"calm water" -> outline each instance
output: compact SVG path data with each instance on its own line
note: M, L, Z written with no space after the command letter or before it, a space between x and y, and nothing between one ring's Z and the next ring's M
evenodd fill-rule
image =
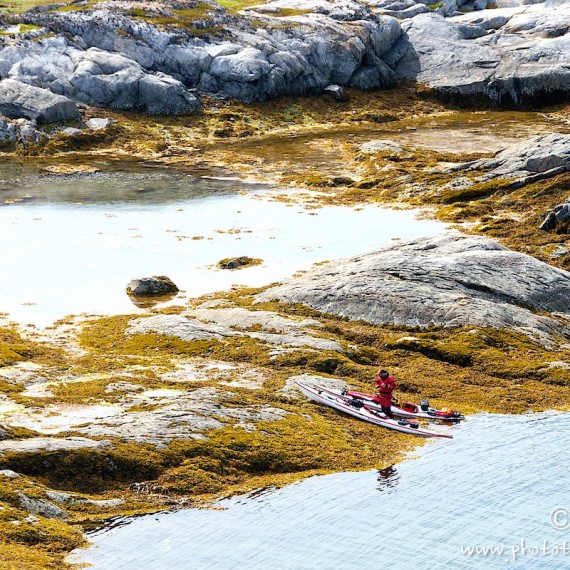
M318 262L363 253L396 237L409 238L430 235L443 231L445 226L439 222L416 219L417 212L388 210L372 206L362 208L330 207L312 210L270 199L275 194L262 186L231 180L213 180L200 175L126 164L107 167L93 176L54 177L33 172L27 167L5 162L0 165L0 265L4 270L0 286L0 312L6 312L12 320L43 326L69 314L139 312L124 292L130 279L155 275L168 275L183 292L172 303L180 303L186 297L228 289L234 284L261 286L285 278ZM242 255L263 259L262 265L238 271L218 270L215 265L222 259Z
M228 570L238 568L250 570L335 570L405 568L427 570L451 567L460 569L503 568L554 570L570 567L570 488L568 484L568 465L570 461L570 413L525 416L478 415L453 428L454 440L431 442L417 452L417 456L382 472L372 471L315 477L280 490L268 490L222 501L223 510L189 510L117 521L113 527L90 534L95 546L74 559L92 563L97 570Z

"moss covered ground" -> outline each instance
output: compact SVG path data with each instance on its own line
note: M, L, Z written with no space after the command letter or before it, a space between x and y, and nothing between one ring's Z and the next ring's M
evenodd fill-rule
M25 559L31 568L54 568L68 550L83 544L80 527L108 517L176 506L200 504L222 494L233 493L256 487L284 485L300 477L337 471L387 467L422 442L414 437L382 430L282 391L289 377L304 373L342 380L359 391L372 391L372 379L380 363L398 378L398 396L403 400L429 399L432 405L453 407L467 413L482 411L518 413L570 407L570 370L556 364L570 359L570 349L562 341L547 348L518 333L490 329L462 327L454 329L434 328L421 330L398 327L379 327L319 313L306 307L265 303L254 308L274 311L294 320L310 317L321 321L320 335L340 342L344 353L297 348L275 355L264 342L238 336L214 341L184 341L179 338L155 334L125 334L134 316L101 317L82 323L73 340L76 349L67 353L62 347L22 339L14 329L1 330L7 346L5 366L30 363L52 369L51 394L42 405L109 404L120 402L123 394L106 390L112 382L134 382L143 389L180 389L180 383L166 378L182 363L209 361L234 365L236 379L246 370L255 370L262 382L257 389L229 386L227 377L208 376L185 385L184 390L211 387L221 393L220 404L247 410L270 405L288 412L282 420L258 422L255 431L231 424L204 433L205 439L178 439L163 447L112 438L112 445L104 449L24 453L6 452L0 457L0 467L21 473L21 478L7 479L0 497L3 521L10 532L3 532L3 555L11 560ZM21 492L32 498L45 498L46 489L56 489L80 498L122 499L121 505L102 508L80 501L65 507L69 517L63 521L28 515L19 502ZM255 289L233 291L226 302L251 309ZM6 397L14 398L22 387L16 383L1 386ZM37 434L25 430L9 433L12 438L30 437ZM59 378L53 371L54 362L66 375ZM139 406L133 413L158 408ZM23 401L31 406L33 397Z

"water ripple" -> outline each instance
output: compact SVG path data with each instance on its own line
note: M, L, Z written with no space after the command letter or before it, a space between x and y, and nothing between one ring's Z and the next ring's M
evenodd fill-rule
M502 416L483 414L472 417L454 430L455 440L432 443L418 450L415 458L383 470L315 477L283 489L267 489L219 502L226 510L188 510L142 517L91 536L96 546L82 554L81 561L93 563L95 569L134 570L226 570L237 568L252 570L336 570L402 568L432 569L529 568L551 570L569 567L570 550L566 556L555 551L570 534L553 528L549 514L557 507L570 507L570 492L567 486L567 467L570 456L570 414L544 414L529 416ZM475 547L503 549L485 553L468 550Z

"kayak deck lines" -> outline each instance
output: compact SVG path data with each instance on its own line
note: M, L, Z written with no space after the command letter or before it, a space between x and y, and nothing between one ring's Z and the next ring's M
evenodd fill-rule
M429 419L450 422L457 422L465 419L464 415L459 412L448 409L440 410L429 407L428 401L423 401L419 406L406 402L399 404L392 403L391 410L394 415L405 418ZM381 411L381 407L374 399L374 395L348 390L343 391L321 388L332 394L350 399L354 398L362 400L369 406L377 411Z
M353 403L350 397L345 396L332 390L319 386L311 386L297 381L295 383L301 392L311 400L328 406L362 420L397 431L425 437L453 438L453 435L433 431L420 427L419 424L403 419L391 419L361 400L355 399Z

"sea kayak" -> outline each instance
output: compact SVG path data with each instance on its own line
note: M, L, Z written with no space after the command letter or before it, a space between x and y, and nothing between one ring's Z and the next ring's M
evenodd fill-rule
M404 419L391 419L386 417L383 413L373 409L360 399L347 397L338 392L318 386L312 386L304 384L300 382L295 382L302 393L313 401L323 404L362 420L393 430L425 437L433 437L452 438L452 435L437 432L421 428L417 422Z
M465 419L465 416L459 412L449 409L436 409L431 407L424 401L418 405L406 402L401 404L396 405L392 402L391 410L394 415L405 418L434 419L448 421L459 421ZM366 405L378 411L381 411L381 407L378 403L374 402L374 396L370 394L362 393L355 391L349 391L329 390L331 393L346 396L348 399L355 398L365 401Z

